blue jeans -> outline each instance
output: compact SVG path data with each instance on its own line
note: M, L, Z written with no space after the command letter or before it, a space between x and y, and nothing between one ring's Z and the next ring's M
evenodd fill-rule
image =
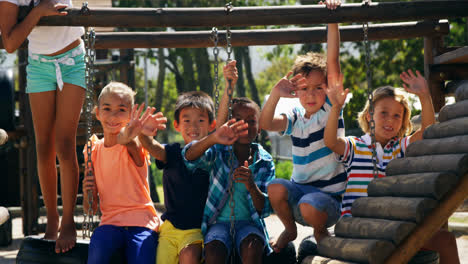
M144 227L124 227L109 225L98 226L93 233L89 247L88 256L88 264L103 264L110 263L111 257L118 251L124 252L128 264L133 263L142 263L155 264L156 250L158 242L158 234L154 231Z
M305 203L310 205L322 212L326 212L328 216L326 224L326 228L335 224L338 220L340 216L340 210L341 206L339 198L323 192L319 189L310 185L296 183L290 180L277 178L270 182L270 184L282 184L288 191L288 202L293 212L293 216L297 222L303 225L309 225L304 220L299 208L299 204Z
M232 241L230 233L230 222L218 222L210 226L209 226L206 234L204 240L205 245L212 241L217 240L223 243L227 250L228 256L230 255L232 247ZM240 246L243 240L248 236L252 234L256 235L261 238L265 247L266 243L263 231L258 228L253 222L249 221L242 220L240 221L236 221L234 225L235 231L235 239L234 237L237 252L240 256Z

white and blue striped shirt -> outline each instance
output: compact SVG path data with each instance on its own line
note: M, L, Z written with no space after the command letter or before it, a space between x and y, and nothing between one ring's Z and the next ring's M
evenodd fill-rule
M334 194L341 194L345 191L347 177L343 166L337 161L337 157L325 144L323 139L325 128L331 108L331 104L328 98L320 110L319 110L308 119L304 117L305 113L305 109L301 107L295 107L288 112L282 114L288 118L288 123L283 135L291 135L292 142L293 170L291 179L297 183L311 185L327 193ZM337 136L344 137L344 121L341 113L340 115L338 126Z

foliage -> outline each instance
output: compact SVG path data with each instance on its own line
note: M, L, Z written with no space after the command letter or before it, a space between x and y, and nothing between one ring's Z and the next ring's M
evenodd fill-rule
M292 161L286 160L275 161L275 170L276 178L280 178L289 180L291 178L293 167Z

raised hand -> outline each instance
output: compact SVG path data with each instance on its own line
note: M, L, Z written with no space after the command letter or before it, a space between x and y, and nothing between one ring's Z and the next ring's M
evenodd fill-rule
M233 60L229 62L223 67L223 74L227 84L228 81L231 81L231 89L233 89L233 86L237 83L238 77L238 71L236 66L236 62L237 61Z
M56 15L63 16L68 14L68 12L66 11L60 10L69 6L67 4L57 3L53 0L41 0L36 8L40 11L41 16L52 16Z
M126 127L122 128L118 136L118 143L124 145L130 143L135 137L139 135L143 128L143 126L147 119L151 116L155 109L148 107L142 116L141 116L144 106L144 104L141 105L135 104L131 112L130 116L130 120Z
M349 89L344 89L343 86L343 73L338 76L334 75L330 75L326 78L328 78L328 85L326 89L325 90L328 97L332 105L336 105L341 107L345 103L348 92L349 94Z
M320 1L319 4L325 4L328 9L333 10L334 10L341 5L341 0L326 0L324 1Z
M254 180L253 179L251 170L249 169L249 165L247 160L245 160L243 166L240 166L234 170L233 174L233 178L235 182L244 183L244 184L246 188L249 192L255 184Z
M248 124L246 123L242 120L237 121L234 119L232 119L215 130L214 135L217 142L215 143L226 145L231 145L237 140L239 136L247 135L248 133Z
M144 122L143 127L140 133L147 136L156 136L158 130L163 130L166 128L167 118L160 112L157 113L149 116L149 118ZM152 112L153 112L157 109L153 108L152 107Z
M416 70L416 76L410 68L407 72L402 72L400 75L401 80L404 81L403 86L407 92L417 95L418 97L425 96L429 95L430 94L428 86L426 81L419 71Z
M297 91L303 89L307 88L306 79L301 75L303 74L298 74L293 77L290 79L288 78L292 75L292 71L291 71L277 83L273 89L272 93L274 92L278 93L280 97L293 98L299 97L297 95Z

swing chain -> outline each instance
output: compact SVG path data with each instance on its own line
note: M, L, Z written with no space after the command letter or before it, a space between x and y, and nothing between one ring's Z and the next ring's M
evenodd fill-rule
M85 69L85 81L87 85L86 100L85 112L86 120L86 130L87 142L86 146L87 150L87 155L86 168L85 173L89 176L93 176L92 166L93 167L91 154L92 148L92 141L90 140L92 131L92 109L93 101L94 81L93 74L95 55L95 51L94 47L95 43L95 34L94 29L88 30L87 26L85 30L84 40L86 48L85 57L86 68ZM93 206L93 195L92 191L88 191L88 211L84 213L83 228L83 239L90 238L93 230L94 219Z
M214 43L213 53L215 62L214 65L214 72L215 92L215 113L219 112L218 111L219 105L219 83L218 70L219 64L218 57L219 53L218 44L219 39L218 36L218 30L215 26L214 28L213 26L211 34L211 38Z
M228 56L227 58L227 62L230 62L231 60L231 56L233 49L231 43L232 31L231 33L230 27L227 27L226 32L226 40L227 44L226 51ZM230 2L225 5L225 10L227 15L229 15L232 11L233 6L231 2Z
M373 173L373 177L376 178L378 177L377 159L376 150L375 127L374 112L373 94L372 87L372 78L370 58L370 44L368 38L368 32L369 26L368 22L364 23L363 24L364 41L365 49L365 58L366 70L367 88L369 108L369 113L370 117L369 124L371 140L372 148L372 155ZM364 3L369 6L368 0Z

